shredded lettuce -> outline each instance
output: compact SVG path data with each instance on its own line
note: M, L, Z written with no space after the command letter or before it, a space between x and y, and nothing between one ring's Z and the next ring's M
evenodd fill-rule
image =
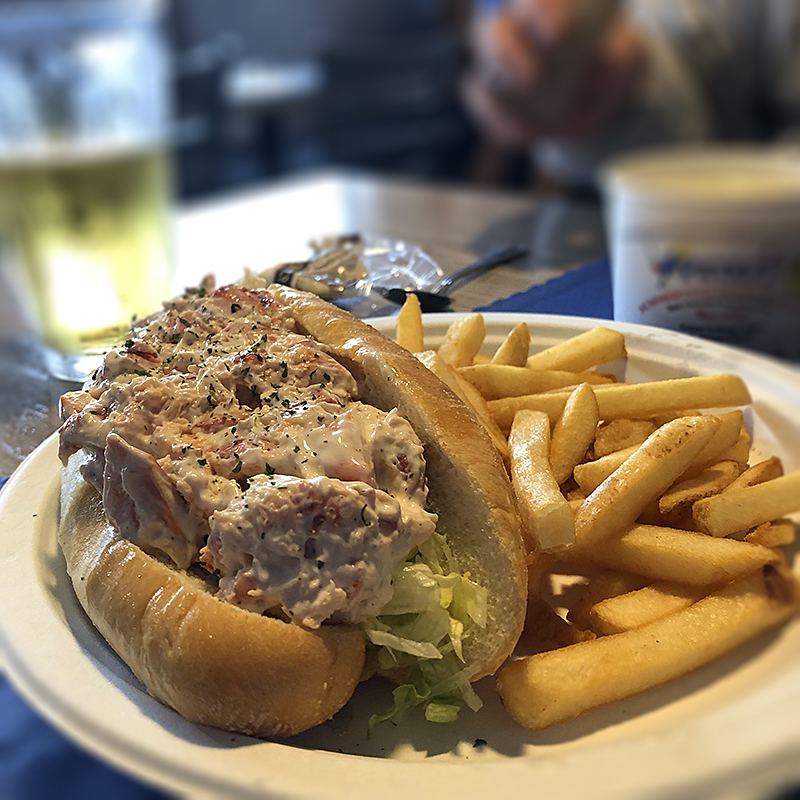
M434 659L442 658L442 655L435 645L429 642L418 642L410 639L397 636L387 631L373 630L367 630L368 637L374 644L386 647L393 650L410 654L419 658Z
M414 551L393 576L394 595L377 618L365 625L366 636L378 649L378 664L383 672L403 667L408 670L407 682L395 688L393 705L383 714L373 715L369 726L400 716L409 708L423 705L426 719L435 722L453 722L464 704L476 711L482 702L473 690L464 666L463 643L475 626L486 625L486 590L459 571L442 534L434 533L426 542Z

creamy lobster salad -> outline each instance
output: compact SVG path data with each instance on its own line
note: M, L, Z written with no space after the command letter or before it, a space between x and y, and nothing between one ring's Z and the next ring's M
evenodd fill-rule
M316 628L325 620L357 622L373 617L392 598L391 575L413 547L426 540L434 530L435 516L425 510L427 490L422 446L409 423L395 411L384 412L358 401L356 381L318 342L297 332L291 315L266 292L231 285L210 293L199 291L172 302L164 311L139 323L125 343L113 350L85 388L62 398L61 459L82 448L91 455L83 476L101 492L109 523L147 552L166 555L181 569L198 563L219 579L219 598L259 613L278 607L302 626Z

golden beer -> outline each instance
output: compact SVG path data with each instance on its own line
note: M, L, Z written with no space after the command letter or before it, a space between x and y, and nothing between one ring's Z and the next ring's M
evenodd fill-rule
M11 268L11 276L30 302L30 312L46 345L64 354L98 354L123 336L133 319L156 311L171 292L172 258L169 225L170 182L168 160L164 149L152 148L107 150L40 157L21 155L0 158L0 229L4 258Z

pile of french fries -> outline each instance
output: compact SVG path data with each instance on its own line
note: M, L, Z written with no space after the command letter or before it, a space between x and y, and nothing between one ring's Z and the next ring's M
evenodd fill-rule
M453 321L438 349L425 349L422 315L412 295L397 319L397 338L459 395L483 423L509 469L523 524L529 556L529 595L524 643L528 650L501 669L496 685L504 705L516 722L533 729L543 729L681 677L782 623L800 611L800 587L784 551L795 542L796 525L788 516L800 510L800 470L785 475L779 458L754 459L742 409L752 403L748 388L738 376L726 374L628 384L601 370L627 357L623 334L597 326L540 352L530 353L530 331L524 323L514 328L490 357L482 353L487 328L480 313Z

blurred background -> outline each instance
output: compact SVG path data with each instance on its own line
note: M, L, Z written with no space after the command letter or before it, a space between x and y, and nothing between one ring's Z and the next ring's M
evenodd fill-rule
M289 3L276 0L168 0L164 6L165 32L174 63L175 147L177 190L181 198L189 199L305 170L331 165L456 182L525 186L531 178L528 158L498 153L483 141L459 100L459 80L465 59L467 28L472 9L472 0L293 0Z

